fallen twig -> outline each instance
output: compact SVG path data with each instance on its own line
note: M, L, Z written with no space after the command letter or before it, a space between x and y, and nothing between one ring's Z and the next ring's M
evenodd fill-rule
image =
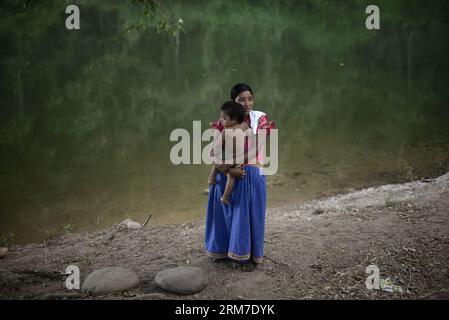
M86 296L85 294L77 293L68 293L56 292L54 293L48 293L43 295L39 297L42 300L50 300L69 299L74 299L81 298Z
M149 215L148 217L142 226L145 227L149 221L152 216L153 215Z
M115 230L111 236L108 236L110 237L106 240L111 241L112 241L117 233L122 230L124 229L119 225L118 226L118 227L116 231Z
M284 263L268 257L265 255L264 258L266 258L266 259L278 264L282 265L288 268L289 266L288 264Z
M56 271L51 272L35 270L15 270L14 273L25 274L40 277L52 279L56 279L60 280L62 277L66 277L69 275L65 273L56 272Z
M411 280L412 273L410 269L408 270L409 272L409 278L408 283L406 289L406 291L404 292L408 293L409 291L409 287Z

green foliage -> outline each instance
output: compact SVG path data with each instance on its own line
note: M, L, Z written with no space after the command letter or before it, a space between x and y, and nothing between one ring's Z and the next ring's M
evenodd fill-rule
M71 190L107 190L97 181L105 181L106 186L125 185L121 175L128 170L146 173L142 186L155 185L166 193L162 181L177 179L174 169L184 173L192 168L173 167L169 161L169 133L175 128L191 128L192 120L202 120L204 124L217 117L218 107L228 97L231 84L246 81L255 89L256 109L267 112L280 128L280 152L283 162L292 166L302 165L304 151L330 154L333 160L352 164L346 152L350 146L364 154L375 150L372 161L421 139L438 137L446 146L449 139L447 103L448 98L449 46L442 39L448 39L447 1L379 0L382 31L368 31L364 26L368 0L315 0L293 1L278 0L194 1L80 1L81 31L67 31L64 24L66 2L61 0L30 1L0 0L1 77L0 140L3 174L1 179L2 211L20 221L27 221L27 217L19 217L32 204L42 211L36 213L36 225L46 229L49 220L39 219L53 204L58 211L65 196L54 196L61 190L80 198L85 196ZM407 97L408 47L412 49L413 99ZM71 230L73 226L51 219L59 233ZM89 220L91 201L79 208ZM88 179L75 178L85 170L93 174ZM120 176L120 183L110 183L109 176ZM10 227L5 223L0 231L7 232ZM413 33L413 43L409 45L409 33ZM84 181L90 188L78 188ZM72 208L73 203L68 200L66 208ZM187 22L175 17L175 12Z
M389 208L394 207L397 202L394 200L393 196L394 195L390 193L386 196L385 201L385 207Z
M15 46L22 41L30 40L38 36L47 31L47 28L60 21L61 12L65 12L60 8L64 8L64 3L60 0L32 0L24 0L20 1L10 0L2 0L0 3L0 33L5 34L10 33L19 38L14 43Z
M177 19L174 14L169 12L164 8L155 0L132 0L131 2L136 6L140 8L141 12L143 13L143 17L140 18L126 27L125 32L128 33L132 31L140 31L148 29L153 28L157 31L157 33L163 32L172 36L175 37L181 32L184 32L182 19Z
M64 231L68 233L69 232L73 229L72 228L71 224L67 224L63 226Z
M90 257L83 255L79 257L79 262L84 265L93 265L93 261Z
M15 234L11 232L9 232L5 238L1 241L0 246L2 247L6 247L10 244L11 244L14 238L15 238Z
M367 122L377 136L387 130L402 130L398 123L423 124L418 107L408 107L403 92L407 60L406 49L407 34L401 26L412 27L420 8L417 1L380 1L382 28L395 28L396 32L369 32L364 26L366 0L354 0L341 3L327 0L287 1L205 1L186 4L182 1L169 2L170 10L164 8L155 0L131 0L84 5L80 32L67 32L63 26L63 1L8 1L0 2L1 13L0 37L9 40L2 53L5 63L1 92L4 108L0 123L0 146L25 151L17 146L35 143L35 149L64 149L57 154L69 154L68 150L94 158L108 148L120 149L119 155L131 154L143 144L148 144L149 135L164 137L165 129L184 119L198 118L209 119L216 116L216 110L209 106L224 97L231 83L244 80L256 84L258 100L266 113L276 112L276 119L295 127L295 121L302 121L302 132L311 135ZM447 33L441 13L447 6L443 1L435 1L420 15L413 55L414 61L423 62L431 55L434 65L448 66L444 55L448 48L440 40ZM441 92L447 81L422 62L422 78L418 65L414 66L414 77L424 93ZM179 12L188 22L186 36L173 41L156 35L154 30L174 36L184 31L182 20L176 18L172 12ZM127 28L127 32L151 29L152 32L134 32L127 37L120 26L134 20ZM426 99L434 105L443 105L431 95L420 94L419 99ZM297 120L293 116L299 100L302 108ZM409 2L413 12L403 14ZM275 108L279 105L289 106L281 112ZM379 98L383 106L374 106ZM292 130L284 133L295 135L296 131ZM397 108L404 105L404 113Z

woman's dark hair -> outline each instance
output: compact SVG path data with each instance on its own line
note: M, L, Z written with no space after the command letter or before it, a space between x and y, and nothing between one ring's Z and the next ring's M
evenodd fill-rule
M244 121L245 113L243 108L240 104L233 101L226 101L221 107L221 111L225 112L231 119L232 120L236 120L239 124L243 122Z
M244 83L240 83L235 85L234 85L231 90L231 97L232 101L236 101L235 100L239 94L245 91L249 91L253 96L253 94L252 90L250 86Z

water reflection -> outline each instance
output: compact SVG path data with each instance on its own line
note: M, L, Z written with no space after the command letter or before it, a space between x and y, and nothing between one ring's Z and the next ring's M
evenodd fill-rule
M39 16L30 17L28 22L20 24L21 18L15 15L2 18L0 35L7 45L1 49L1 137L0 236L14 231L18 242L41 240L64 231L69 224L72 231L93 230L111 225L129 217L140 222L153 213L151 223L180 222L205 216L207 169L205 165L173 166L169 160L169 134L175 128L192 128L192 120L202 120L204 125L217 117L220 104L228 98L228 91L235 82L249 82L255 91L256 106L270 115L280 129L280 171L278 177L269 177L268 206L275 206L378 184L403 181L440 173L447 169L449 129L447 43L448 23L444 13L449 9L445 1L435 1L427 5L413 1L380 1L382 30L374 32L363 29L365 1L308 1L302 2L242 1L241 10L235 10L236 4L216 0L189 4L174 0L167 5L184 20L186 32L177 40L151 31L126 34L122 32L126 20L135 10L123 1L82 4L82 29L70 34L59 26L59 2L46 6Z

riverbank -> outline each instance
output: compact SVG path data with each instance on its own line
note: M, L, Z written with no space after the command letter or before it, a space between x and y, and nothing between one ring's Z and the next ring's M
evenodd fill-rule
M203 255L204 220L200 220L182 225L148 226L141 229L130 229L117 225L109 229L92 233L68 234L42 243L10 246L8 253L0 262L0 299L80 298L113 299L434 299L449 298L449 173L437 178L365 189L332 197L267 210L265 255L264 263L251 272L245 272L228 261L214 263ZM79 266L82 282L91 271L110 266L118 266L131 269L139 276L140 282L137 287L124 293L92 297L68 291L63 280L59 275L69 265ZM156 286L153 278L160 270L181 265L199 265L207 272L208 286L194 295L182 296L164 291ZM388 279L401 288L391 293L387 286L382 290L367 290L365 284L367 265L377 265L382 280Z

